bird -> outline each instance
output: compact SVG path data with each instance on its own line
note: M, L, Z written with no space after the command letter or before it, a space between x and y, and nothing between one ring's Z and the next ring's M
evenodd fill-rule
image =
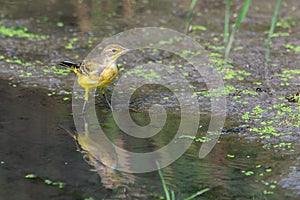
M58 64L62 66L71 68L73 72L77 75L77 79L78 83L81 87L85 89L84 104L82 109L82 113L84 113L85 107L88 101L89 97L89 90L99 88L101 88L101 92L112 112L114 111L106 96L105 91L106 86L110 84L116 77L119 70L116 62L119 57L129 51L129 49L117 44L110 44L105 47L98 56L88 60L88 59L79 64L74 63L70 61L63 61Z

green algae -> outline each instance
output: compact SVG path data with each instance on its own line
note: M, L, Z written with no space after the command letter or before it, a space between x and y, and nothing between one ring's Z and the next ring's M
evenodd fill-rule
M5 26L0 22L0 35L2 35L8 37L12 37L25 38L32 39L45 40L49 37L45 35L40 35L32 33L30 33L26 27L19 27L13 26L9 27Z

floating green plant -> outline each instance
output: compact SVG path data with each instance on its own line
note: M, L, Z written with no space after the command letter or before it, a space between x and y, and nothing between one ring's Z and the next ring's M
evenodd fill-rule
M285 45L285 47L287 51L288 52L292 51L296 53L300 52L300 46L295 46L289 43Z
M84 198L84 200L94 200L94 198L92 197L87 197L89 198Z
M266 195L271 195L275 193L272 191L265 190L262 192Z
M202 137L191 136L187 135L183 135L183 136L178 137L181 139L189 139L193 140L197 142L204 143L209 141L213 139L204 136Z
M40 177L35 174L28 174L24 176L26 177L24 178L29 179L33 179L41 181L48 185L57 186L58 188L63 189L65 185L65 183L61 182L57 182L52 180Z
M44 35L40 35L31 33L28 32L28 28L24 27L13 27L15 26L8 27L4 26L0 21L0 34L8 37L12 37L27 38L31 39L46 40L47 38L48 37Z
M235 155L233 154L227 154L226 157L229 158L235 158Z
M196 25L192 27L192 31L200 30L201 31L205 31L208 29L204 26L198 25Z
M47 74L49 71L51 71L55 74L62 75L67 75L72 71L69 69L64 69L66 68L61 69L57 68L58 67L54 65L49 68L45 68L44 71L45 73L45 69Z
M252 171L248 171L242 170L241 172L247 176L250 176L256 174Z
M7 63L11 63L20 65L28 67L33 65L32 64L31 62L25 62L20 59L16 57L11 58L13 59L5 59L6 64Z
M64 25L64 23L62 22L57 22L57 26L59 27L63 27Z
M146 70L144 66L136 66L134 69L125 73L124 76L125 77L129 75L136 75L144 78L150 81L157 80L155 79L159 79L161 78L157 72L153 69L148 69Z
M300 102L300 92L298 92L294 94L290 94L286 96L286 99L290 102Z
M276 23L276 27L280 27L284 29L290 29L297 24L297 19L290 17L285 17L287 18L283 18L277 21Z
M251 74L251 73L244 70L237 70L229 69L228 71L227 69L225 76L224 74L224 79L227 80L231 79L236 78L239 80L244 80L244 76L250 76Z
M37 178L37 175L33 174L29 174L25 175L25 178L29 179L33 179Z
M71 50L74 49L74 45L77 41L78 43L79 38L78 37L74 37L74 38L69 39L69 41L67 45L66 44L65 49Z

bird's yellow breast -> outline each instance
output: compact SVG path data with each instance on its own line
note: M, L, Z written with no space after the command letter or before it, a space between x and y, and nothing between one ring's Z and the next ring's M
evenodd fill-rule
M104 69L100 75L99 81L101 84L97 87L104 87L113 81L115 77L116 77L118 73L118 69L115 67L108 67Z
M118 69L116 67L112 66L107 66L109 67L104 68L102 72L99 74L97 71L93 72L92 72L88 75L79 75L78 78L78 83L84 88L90 88L88 89L95 88L102 88L106 87L109 83L111 83L118 73Z

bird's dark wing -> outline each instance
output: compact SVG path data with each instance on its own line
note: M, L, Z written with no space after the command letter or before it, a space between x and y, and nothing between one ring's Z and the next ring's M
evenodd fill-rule
M70 61L63 61L59 63L59 65L72 68L77 68L77 69L81 66Z

